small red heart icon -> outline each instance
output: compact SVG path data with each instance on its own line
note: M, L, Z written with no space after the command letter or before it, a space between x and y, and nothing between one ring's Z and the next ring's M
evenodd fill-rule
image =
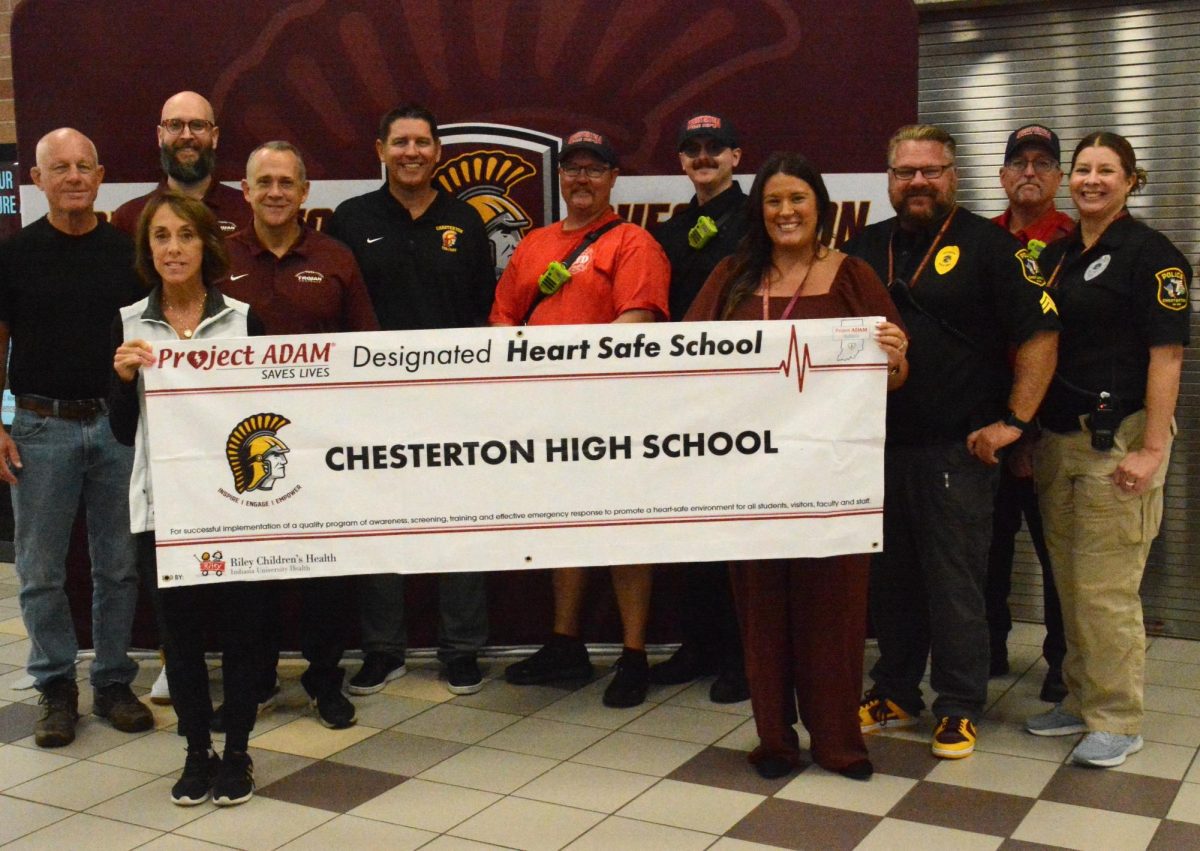
M197 350L188 353L187 358L188 362L196 369L202 369L208 360L208 352L203 350Z

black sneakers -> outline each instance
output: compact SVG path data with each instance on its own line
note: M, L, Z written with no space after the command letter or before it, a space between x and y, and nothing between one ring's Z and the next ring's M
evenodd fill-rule
M602 701L605 706L616 708L626 708L640 705L645 700L649 684L649 667L645 652L625 649L614 665L615 673L613 679L605 690Z
M172 802L179 806L193 806L201 804L209 798L215 780L221 765L221 759L208 748L188 750L184 768L179 780L173 786L171 792Z
M692 644L684 642L671 657L650 667L649 672L650 682L655 684L670 685L687 683L699 678L717 673L717 665L713 656L698 649Z
M343 694L340 687L327 689L311 699L312 705L316 711L318 719L322 725L332 729L342 729L350 727L356 723L356 710L353 703Z
M483 679L475 656L461 656L450 659L445 666L447 683L447 687L450 692L457 695L473 694L481 690L483 686Z
M241 752L226 750L212 787L212 800L218 806L230 806L240 804L250 799L255 791L252 760L246 752Z
M592 668L586 646L580 638L555 634L551 636L550 640L531 657L511 665L505 670L505 678L509 683L517 685L532 685L564 680L579 680L591 678Z
M367 652L362 665L348 684L347 691L354 695L366 695L375 693L383 689L388 682L403 676L407 673L405 658L382 652Z
M66 746L75 740L75 727L79 717L78 710L78 687L75 681L67 679L56 679L45 684L38 702L42 707L42 713L35 725L35 743L40 747L49 748Z

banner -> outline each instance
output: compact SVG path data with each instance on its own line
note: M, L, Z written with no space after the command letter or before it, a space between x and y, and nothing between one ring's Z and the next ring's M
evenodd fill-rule
M408 573L811 556L877 551L881 545L886 358L872 339L875 318L783 322L677 323L470 329L180 341L160 345L144 374L155 502L160 587L224 581L389 572Z

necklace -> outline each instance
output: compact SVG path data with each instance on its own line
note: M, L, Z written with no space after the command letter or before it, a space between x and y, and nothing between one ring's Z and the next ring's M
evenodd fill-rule
M818 261L817 250L815 248L812 257L801 281L779 319L786 319L790 316L804 290L812 270ZM769 319L770 284L768 280L763 287L762 304L764 321Z
M205 298L203 294L199 299L193 300L183 305L173 305L164 297L162 301L163 313L169 324L185 339L191 339L202 316Z

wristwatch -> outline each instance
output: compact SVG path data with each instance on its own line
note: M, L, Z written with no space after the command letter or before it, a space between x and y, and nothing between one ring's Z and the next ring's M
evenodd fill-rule
M1019 418L1015 413L1010 410L1002 422L1006 425L1017 429L1023 433L1025 433L1032 428L1033 423Z

